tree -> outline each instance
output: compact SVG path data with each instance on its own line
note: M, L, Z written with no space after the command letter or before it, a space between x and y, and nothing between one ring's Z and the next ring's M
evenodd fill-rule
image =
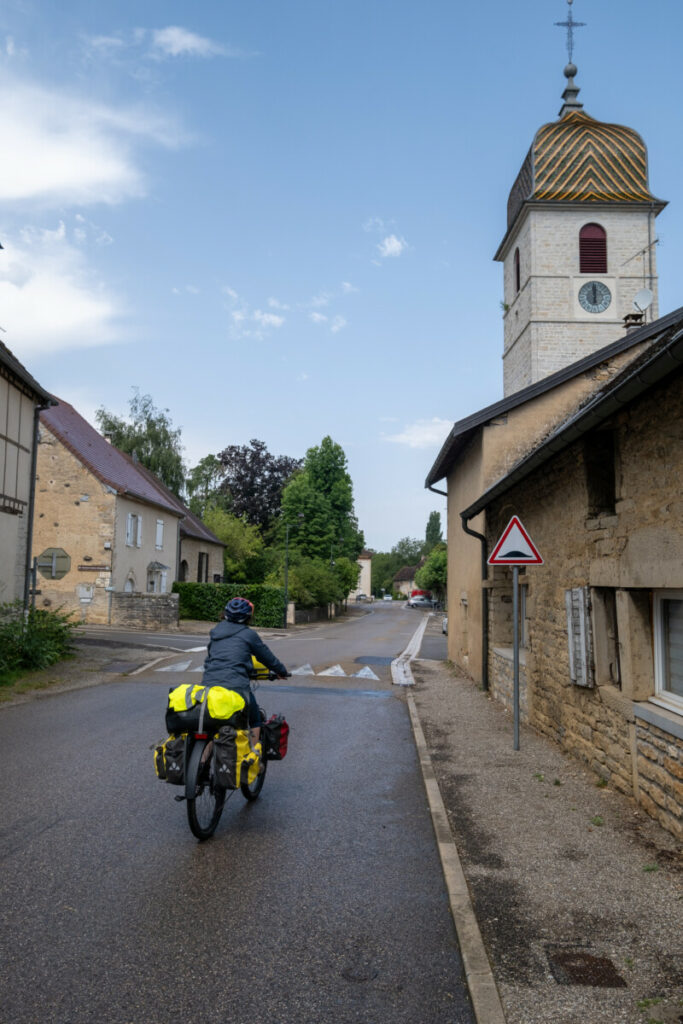
M216 456L209 454L202 459L189 473L186 482L186 488L189 495L189 508L198 518L203 519L207 509L212 506L226 510L229 508L229 496L220 486L224 475L222 465Z
M421 589L429 590L438 595L441 600L445 597L447 582L447 548L445 544L441 543L431 552L423 566L417 571L416 582Z
M415 538L403 537L391 550L401 564L397 566L397 570L403 566L413 565L417 564L422 556L423 550L423 543Z
M264 555L264 543L258 528L214 505L209 505L205 513L204 522L209 528L226 546L224 552L224 569L228 582L245 583L261 582L265 575L265 567L260 568Z
M230 445L217 455L224 477L221 488L230 495L232 512L239 517L245 517L248 522L266 531L280 511L283 488L292 475L301 466L301 461L285 456L274 457L263 442L253 438L249 445Z
M317 446L308 449L302 469L288 483L282 494L282 523L298 526L290 535L290 543L307 557L333 561L342 556L354 561L364 547L364 538L354 513L353 489L343 449L328 436Z
M423 554L427 555L435 548L437 544L443 543L443 539L441 529L441 519L439 511L431 511L426 528Z
M168 409L160 410L156 408L150 395L141 395L138 388L134 388L134 395L129 401L130 412L128 422L114 415L101 406L95 413L98 426L102 434L110 439L111 443L121 451L132 456L153 473L178 497L183 493L185 474L182 456L181 428L174 428L168 414Z

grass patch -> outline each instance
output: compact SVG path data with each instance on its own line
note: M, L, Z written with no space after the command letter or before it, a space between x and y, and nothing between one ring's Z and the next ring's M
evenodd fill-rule
M599 827L604 824L604 819L599 815L595 815L590 819L593 826Z
M659 871L659 864L647 864L643 866L643 872L648 873L653 873Z

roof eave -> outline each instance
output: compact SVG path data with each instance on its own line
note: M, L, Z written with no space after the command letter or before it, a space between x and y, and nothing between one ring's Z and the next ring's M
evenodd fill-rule
M605 394L598 394L543 443L523 459L508 473L495 483L460 515L466 521L485 510L491 502L520 482L555 455L596 427L665 378L669 373L683 366L683 327L664 350L656 353L650 361L639 367L616 387Z

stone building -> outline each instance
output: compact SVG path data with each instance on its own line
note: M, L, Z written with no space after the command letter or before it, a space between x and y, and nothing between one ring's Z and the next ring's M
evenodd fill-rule
M486 544L490 552L513 514L518 515L544 558L544 565L528 568L520 580L520 716L582 760L600 776L635 799L668 830L683 840L683 402L683 314L682 310L657 339L462 513L465 520L486 511ZM489 688L496 698L512 706L512 570L504 566L489 571L488 634Z
M29 576L31 561L31 527L34 503L34 459L39 412L51 404L51 396L34 379L6 346L0 341L0 473L0 604L21 600L28 604Z
M349 593L348 599L353 600L359 594L371 595L372 591L371 574L372 576L372 551L366 550L362 550L357 559L360 570L357 587Z
M203 575L222 573L222 544L190 514L183 504L150 472L110 444L67 403L62 402L41 413L36 473L36 513L34 531L34 551L38 559L38 607L61 607L76 614L82 621L156 627L177 625L177 595L171 594L172 583L178 578L183 542L189 547L187 558L193 557L193 547L199 545L203 557L196 559Z
M426 486L448 497L448 573L449 659L504 701L510 700L512 621L509 577L486 566L492 545L513 514L519 514L546 558L546 566L528 570L521 589L524 674L523 715L624 790L636 793L644 806L677 835L680 824L680 728L683 712L675 693L663 702L648 645L665 627L644 628L646 608L676 616L681 560L680 460L674 465L667 449L680 426L680 376L675 375L677 334L683 327L683 308L658 320L653 220L665 204L649 192L645 144L632 130L598 122L581 111L571 63L559 121L540 129L510 195L507 233L495 257L505 262L504 399L455 423L427 477ZM672 375L667 396L670 426L659 420L660 434L648 429L647 420L662 397L655 387L635 393L646 378L629 374L658 372L667 364ZM615 478L612 513L588 514L586 472L592 473L591 488ZM649 562L651 550L641 547L637 565L626 562L631 533L641 541L656 534L672 561L665 571L665 558ZM533 507L517 482L517 471L541 450L545 458L533 474ZM556 457L557 437L572 438L578 421L594 433ZM603 396L633 404L631 411L612 423ZM569 636L595 637L591 651L570 651ZM604 678L624 644L620 682ZM580 687L574 675L582 662L591 687ZM658 475L652 503L646 498L649 474ZM619 641L610 654L604 650L618 625ZM626 422L635 434L626 446ZM446 493L434 486L446 479ZM550 543L554 561L542 549ZM661 788L655 798L653 776ZM645 454L649 444L658 459Z

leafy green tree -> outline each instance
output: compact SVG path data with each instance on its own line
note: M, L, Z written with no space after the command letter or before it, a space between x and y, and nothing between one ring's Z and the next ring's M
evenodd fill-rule
M400 563L397 567L397 570L403 566L416 565L422 556L423 552L423 543L416 538L404 537L397 542L391 549L392 552Z
M264 565L264 541L257 527L217 506L208 506L203 521L226 546L224 552L224 563L225 575L228 582L245 583L261 583L267 571L267 563Z
M232 445L219 452L217 457L221 465L224 478L221 486L230 496L232 510L235 515L246 518L247 522L266 531L280 512L283 488L292 475L301 465L301 461L285 456L273 456L262 441L253 438L248 445Z
M426 528L425 537L425 541L422 554L427 555L435 548L437 544L443 543L443 538L441 528L441 517L439 511L431 511Z
M290 536L290 544L306 557L332 561L344 556L354 562L364 545L363 533L359 530L354 510L352 481L347 469L347 460L342 448L328 436L319 445L308 450L301 471L295 474L282 493L282 515L280 533L287 524L296 525Z
M95 413L98 426L102 434L110 439L111 443L121 451L132 456L153 473L178 497L183 493L185 478L185 471L182 457L181 428L174 428L167 409L161 410L156 408L150 395L141 395L138 388L134 388L134 395L129 402L129 419L125 420L114 415L101 406Z
M430 590L441 599L445 597L447 585L447 547L443 543L435 547L426 560L424 565L417 571L416 582L420 589Z
M207 509L211 506L228 510L230 501L229 495L221 487L224 475L221 463L215 455L209 454L202 459L188 474L186 482L186 489L189 496L189 509L202 520Z

